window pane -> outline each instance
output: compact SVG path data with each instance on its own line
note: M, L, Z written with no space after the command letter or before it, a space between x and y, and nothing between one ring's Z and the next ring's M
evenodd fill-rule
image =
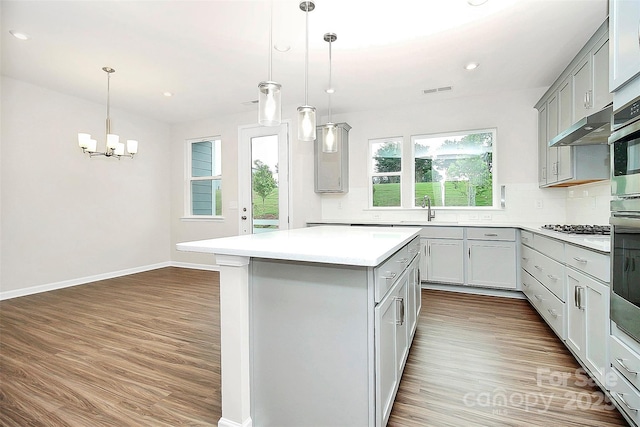
M421 206L425 196L430 196L433 206L492 206L493 201L492 174L493 141L494 131L445 135L427 135L413 137L415 178L414 206Z
M191 191L192 215L217 216L222 215L222 197L221 180L199 180L191 182Z
M221 145L219 140L214 140L212 141L205 141L192 143L191 148L192 166L191 177L217 176L221 174Z
M395 176L377 176L372 178L372 194L373 206L383 207L396 206L401 206L401 181L400 176Z
M395 138L393 139L384 139L371 141L372 169L373 173L401 172L402 141L401 138Z

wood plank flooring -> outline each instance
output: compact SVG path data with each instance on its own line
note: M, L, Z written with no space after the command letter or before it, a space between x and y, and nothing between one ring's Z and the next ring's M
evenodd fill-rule
M218 273L175 268L162 269L0 302L0 426L215 426L221 415ZM598 389L585 383L574 358L526 301L422 290L423 307L418 329L388 426L626 426L619 412L600 400Z

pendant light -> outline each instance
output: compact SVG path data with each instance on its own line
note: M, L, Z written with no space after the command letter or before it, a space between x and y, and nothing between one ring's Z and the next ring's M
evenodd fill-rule
M272 80L272 53L273 49L272 42L273 8L273 0L270 3L270 18L269 41L269 77L267 81L260 82L258 86L258 124L265 126L278 126L281 122L281 85Z
M315 4L310 1L302 1L299 6L301 10L305 12L306 23L305 70L305 78L304 82L305 88L305 105L297 108L298 116L298 139L302 141L314 141L316 138L316 111L315 107L308 105L308 60L309 42L308 19L308 13L315 9Z
M111 133L110 108L110 77L112 73L115 73L115 69L108 67L104 67L101 69L107 73L107 96L106 139L106 148L104 152L97 152L97 140L91 138L91 135L87 133L78 133L78 142L80 147L84 153L88 153L90 157L101 156L112 157L117 158L128 157L132 158L138 151L138 140L127 140L126 150L129 154L125 154L125 144L119 142L119 135Z
M337 131L335 123L332 122L331 117L331 98L334 91L332 84L332 70L331 66L332 54L332 42L337 41L337 35L334 33L326 33L324 36L324 40L329 43L329 86L327 90L329 100L328 121L322 128L323 134L323 141L322 150L326 153L333 153L337 152Z

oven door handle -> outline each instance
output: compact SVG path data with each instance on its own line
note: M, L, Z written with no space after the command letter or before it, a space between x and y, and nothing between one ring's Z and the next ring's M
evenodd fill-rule
M640 228L640 215L634 214L617 214L617 213L610 217L610 224L616 227L634 228L636 229Z

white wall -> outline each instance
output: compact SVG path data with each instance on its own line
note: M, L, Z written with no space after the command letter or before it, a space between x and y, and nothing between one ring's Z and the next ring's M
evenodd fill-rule
M214 264L216 260L213 256L175 251L175 243L211 238L237 235L239 230L238 191L238 127L249 125L257 125L257 106L244 114L216 117L198 121L174 125L171 130L171 232L172 236L171 249L171 260L179 263ZM185 166L185 140L209 136L220 136L222 141L222 173L223 220L182 219L185 213ZM320 212L320 198L314 193L313 176L313 143L297 141L296 107L283 107L283 120L288 120L291 124L289 132L290 156L290 193L291 228L297 228L305 226L307 219Z
M75 281L124 270L141 268L170 261L170 218L169 125L111 108L112 130L123 137L138 139L140 143L139 152L135 159L88 158L77 145L77 131L90 132L104 145L105 105L93 103L2 76L2 96L1 221L2 239L0 289L3 294L68 281Z
M369 209L367 164L368 139L401 136L408 141L412 135L497 127L497 152L494 160L497 166L497 185L506 185L506 208L464 210L460 209L442 209L437 211L435 220L456 221L486 221L517 223L562 223L568 220L568 215L572 220L585 219L588 215L567 214L568 190L562 188L539 189L537 183L537 112L533 107L546 88L539 89L500 93L481 97L440 100L434 97L422 104L386 111L342 114L334 116L335 122L347 122L353 127L349 134L350 148L350 189L347 195L322 195L322 214L309 219L316 220L424 220L427 214L421 209ZM607 223L601 219L608 216L608 205L599 201L591 213L598 223Z

